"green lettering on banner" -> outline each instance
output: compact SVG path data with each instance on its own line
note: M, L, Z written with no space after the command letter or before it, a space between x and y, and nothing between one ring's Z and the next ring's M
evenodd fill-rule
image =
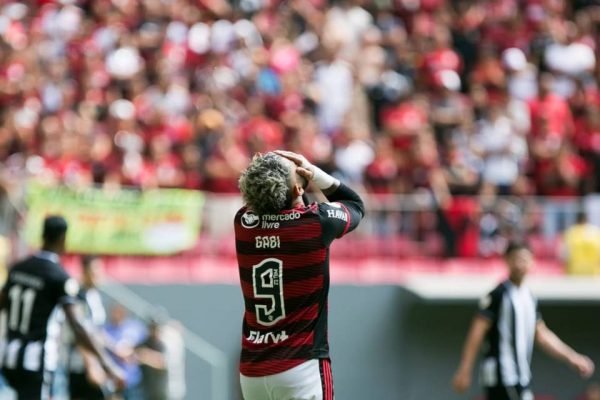
M27 203L28 209L24 232L28 244L37 247L40 243L42 222L45 216L52 214L64 215L69 224L67 243L68 251L77 253L135 255L172 254L192 248L196 244L200 230L202 207L204 203L204 196L202 192L179 189L159 189L143 191L125 189L114 192L93 188L77 190L62 186L58 187L45 186L37 182L30 182L27 187Z

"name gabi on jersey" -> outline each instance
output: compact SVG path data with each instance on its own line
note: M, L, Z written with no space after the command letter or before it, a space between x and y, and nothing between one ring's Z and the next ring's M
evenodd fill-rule
M285 330L276 333L272 332L268 332L262 335L259 331L250 331L250 335L245 339L254 344L275 344L283 342L289 338Z
M280 237L278 236L259 236L255 237L255 248L280 248Z
M329 218L334 218L342 220L345 222L348 222L348 217L345 211L340 209L334 209L336 210L327 209L327 214Z

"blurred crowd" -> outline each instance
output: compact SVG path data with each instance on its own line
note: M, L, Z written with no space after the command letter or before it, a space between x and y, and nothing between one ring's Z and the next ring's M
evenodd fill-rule
M328 0L103 0L3 1L0 17L0 159L8 168L71 185L103 184L148 187L182 187L221 192L237 192L236 180L252 154L285 147L302 153L318 164L375 193L410 193L421 188L432 188L440 193L467 194L486 192L570 196L600 190L600 93L597 86L600 71L596 58L600 12L594 1L538 0Z
M526 233L535 223L548 239L575 223L578 196L600 193L600 64L596 59L600 21L600 5L594 0L121 0L32 0L1 3L0 15L0 178L14 182L32 176L77 187L95 184L107 187L179 187L225 193L237 193L237 178L254 153L283 148L302 153L322 168L371 193L373 202L387 194L429 193L441 210L436 221L450 256L495 252L497 232L510 235ZM543 221L533 221L522 200L498 204L494 195L545 196ZM409 220L380 225L379 233L402 230ZM494 200L461 199L460 195L484 195ZM417 234L425 220L416 216Z

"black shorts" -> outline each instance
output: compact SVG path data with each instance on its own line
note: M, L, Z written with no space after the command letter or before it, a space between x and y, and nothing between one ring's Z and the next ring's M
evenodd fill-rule
M105 396L102 390L98 387L89 382L86 375L82 373L69 373L69 394L71 400L104 400Z
M528 388L520 386L512 386L508 387L504 386L499 386L495 387L490 387L486 388L486 400L534 400L531 392Z
M20 369L16 370L4 368L2 372L8 385L16 392L17 400L49 400L50 398L52 382L52 373L48 372L33 372Z

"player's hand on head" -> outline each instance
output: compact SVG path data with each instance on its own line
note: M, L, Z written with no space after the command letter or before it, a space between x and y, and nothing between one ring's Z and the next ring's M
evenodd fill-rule
M297 167L296 172L296 173L305 179L310 182L313 178L314 176L314 172L311 170L301 167Z
M303 155L289 151L281 150L275 150L274 152L280 156L285 158L293 162L298 166L308 170L312 170L312 165Z
M459 393L463 393L467 391L471 385L471 375L468 371L458 370L455 375L452 381L452 385L455 391Z

